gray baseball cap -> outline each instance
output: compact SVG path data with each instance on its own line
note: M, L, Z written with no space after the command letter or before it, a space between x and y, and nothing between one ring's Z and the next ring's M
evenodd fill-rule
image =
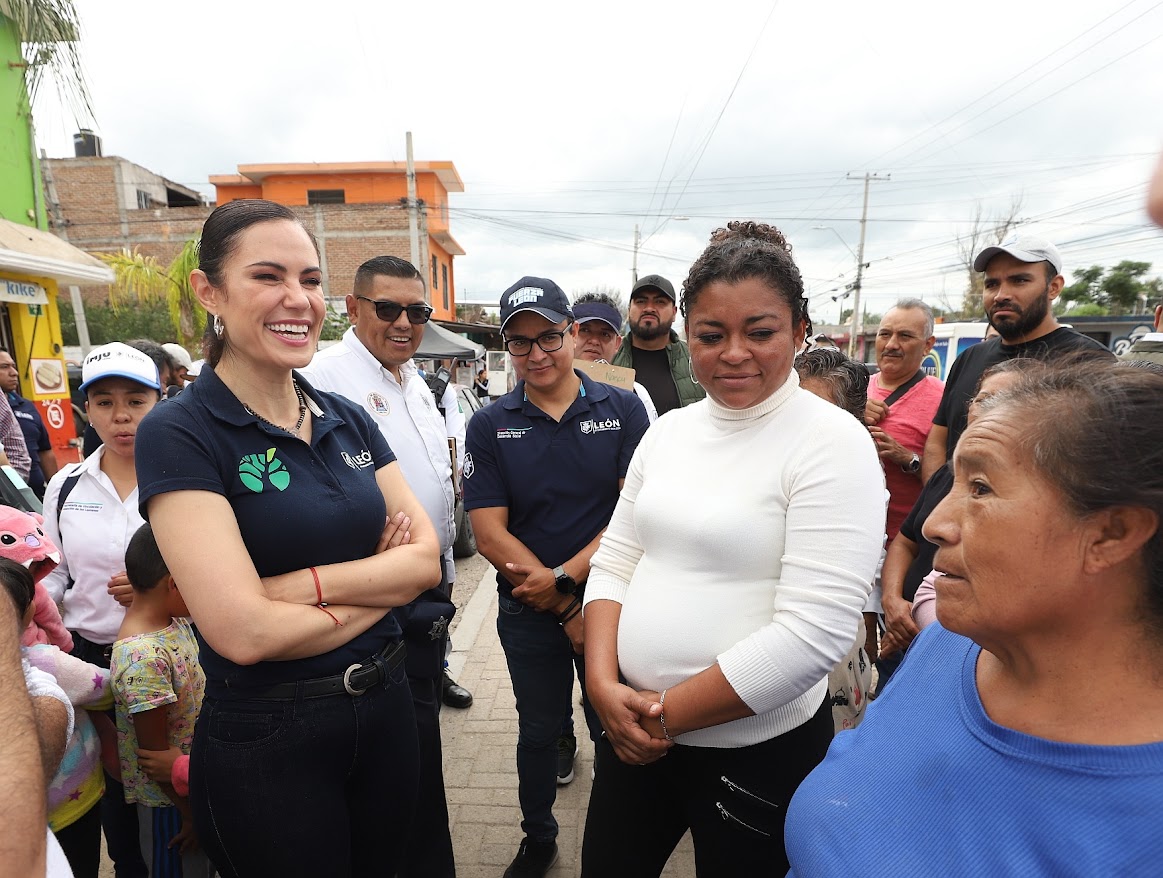
M1062 273L1062 258L1056 247L1045 239L1031 235L1013 235L998 245L987 247L977 254L973 263L974 271L983 272L993 257L1001 253L1005 253L1023 262L1032 263L1047 261L1053 266L1057 275Z

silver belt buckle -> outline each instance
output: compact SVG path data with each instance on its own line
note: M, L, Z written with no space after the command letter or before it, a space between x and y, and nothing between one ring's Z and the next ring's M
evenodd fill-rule
M356 696L363 694L368 689L355 689L350 683L350 675L355 671L361 668L361 664L351 664L346 670L343 675L343 682L346 692L351 695Z

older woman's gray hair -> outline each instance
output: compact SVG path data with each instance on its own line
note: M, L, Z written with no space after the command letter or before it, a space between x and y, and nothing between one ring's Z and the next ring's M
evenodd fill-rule
M814 348L795 357L794 366L801 380L812 379L824 382L830 389L833 403L851 414L863 423L870 375L866 367L837 350L828 348Z

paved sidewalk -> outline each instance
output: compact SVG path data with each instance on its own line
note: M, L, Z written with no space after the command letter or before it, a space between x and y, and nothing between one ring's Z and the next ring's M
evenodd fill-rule
M516 771L517 713L504 655L497 634L495 572L489 567L461 613L453 640L455 650L449 662L454 678L474 694L474 704L467 711L445 709L441 716L446 786L458 878L500 878L522 841ZM580 736L575 781L559 789L554 812L561 828L558 842L562 856L550 873L551 878L567 878L580 875L580 852L591 783L593 746L586 736ZM694 878L694 853L687 835L680 844L663 874L667 878ZM576 728L585 729L578 690L573 701Z

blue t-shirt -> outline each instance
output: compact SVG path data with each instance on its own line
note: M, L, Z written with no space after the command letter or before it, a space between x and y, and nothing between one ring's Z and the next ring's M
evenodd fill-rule
M582 384L577 398L558 422L525 398L524 382L492 404L475 413L468 425L464 471L464 508L507 507L509 531L550 568L569 560L608 525L619 495L618 480L624 478L635 449L650 423L638 395L594 381L578 372ZM512 586L498 573L498 587L503 594L511 594Z
M374 472L396 459L383 436L364 409L336 394L314 390L301 376L295 375L302 389L325 413L313 421L311 445L258 421L208 367L193 385L165 404L156 406L143 420L136 435L136 462L141 513L148 520L148 501L156 495L181 490L209 491L225 496L232 507L245 544L260 578L369 556L373 553L385 523L386 507ZM241 667L215 652L200 635L200 659L207 676L207 693L222 697L234 688L248 689L342 673L350 664L364 661L401 635L396 621L390 613L367 632L323 655L292 661L270 661ZM223 568L221 576L228 581L233 572ZM193 530L188 538L197 541L200 535ZM213 556L214 546L205 546L208 555Z
M8 399L13 413L21 428L31 461L28 485L39 497L43 497L45 486L44 474L39 457L40 452L52 450L51 439L35 403L15 393L8 393Z
M784 834L792 875L823 878L871 873L904 877L937 875L1146 876L1163 872L1163 743L1132 746L1093 746L1050 741L1003 727L988 719L976 689L976 663L982 649L970 640L932 624L918 636L885 693L870 705L861 726L837 734L823 762L804 780L789 805Z

